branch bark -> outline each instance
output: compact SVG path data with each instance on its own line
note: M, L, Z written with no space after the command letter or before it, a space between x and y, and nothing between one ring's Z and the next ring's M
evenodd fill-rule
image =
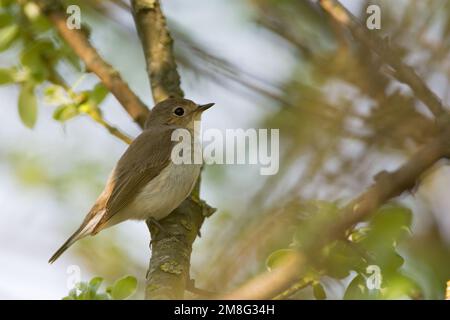
M53 24L61 36L74 51L81 60L85 63L87 70L96 74L102 82L116 98L131 117L142 129L149 111L145 104L138 98L123 79L117 70L116 70L100 56L96 49L91 44L87 36L83 30L73 29L67 28L65 11L62 5L59 1L49 0L37 0L36 2L44 13Z
M171 96L176 97L183 97L184 94L180 86L180 78L174 56L173 51L173 40L166 25L166 21L161 9L160 4L158 0L132 0L132 10L137 30L141 40L148 71L153 97L156 103L166 99Z
M214 210L199 199L199 180L192 195L166 218L160 221L161 226L168 232L161 232L156 228L152 228L152 223L148 222L152 240L152 254L147 275L146 299L182 299L187 285L190 281L189 273L192 244L199 233L205 216L209 216ZM156 103L170 97L183 97L184 94L180 86L180 78L173 53L173 41L166 25L165 19L158 0L131 0L132 11L138 33L142 43L151 85L152 93Z

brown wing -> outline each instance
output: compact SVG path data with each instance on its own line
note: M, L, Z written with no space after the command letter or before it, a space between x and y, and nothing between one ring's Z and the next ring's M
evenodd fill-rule
M135 139L120 159L116 167L111 180L114 185L105 206L106 212L102 219L97 225L95 229L100 230L102 225L118 212L132 202L145 185L158 175L170 162L170 157L173 144L171 140L171 134L174 128L170 127L166 127L157 129L152 128L145 131Z

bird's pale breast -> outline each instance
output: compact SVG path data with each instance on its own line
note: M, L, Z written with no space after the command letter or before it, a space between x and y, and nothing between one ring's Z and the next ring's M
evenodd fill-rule
M158 220L164 218L173 210L180 205L183 200L187 197L192 190L199 175L201 166L193 164L174 164L171 162L167 167L163 169L161 173L147 184L130 204L124 208L120 215L123 220L133 219L134 220L145 220L152 217Z

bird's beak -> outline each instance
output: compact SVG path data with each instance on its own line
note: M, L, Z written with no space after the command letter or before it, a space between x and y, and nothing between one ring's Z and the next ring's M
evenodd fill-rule
M214 105L216 103L207 103L209 104L199 105L198 104L198 108L197 110L201 112L202 112L208 109Z

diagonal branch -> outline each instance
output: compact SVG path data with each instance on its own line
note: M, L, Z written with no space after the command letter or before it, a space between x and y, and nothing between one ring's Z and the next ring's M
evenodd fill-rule
M413 68L403 63L396 50L389 43L372 32L368 32L354 16L343 6L336 0L320 0L319 3L323 10L325 11L339 23L348 28L352 33L354 37L379 56L383 62L390 66L394 71L393 76L399 81L408 85L419 99L426 105L436 118L446 114L446 109L439 98L417 74Z
M36 2L58 31L60 35L74 51L85 64L88 70L96 74L105 86L112 93L135 122L142 128L145 122L148 113L148 109L145 105L133 92L117 71L100 56L96 49L92 46L83 30L72 29L68 29L66 23L66 15L62 5L59 1L49 0L37 0Z
M148 221L149 228L152 240L152 254L147 275L146 299L183 299L186 287L190 280L190 259L193 243L200 231L204 218L213 212L211 208L199 199L199 180L193 194L166 218L159 222L167 232L158 232L158 228L152 228L152 224ZM168 30L164 16L158 0L131 0L132 11L139 36L142 43L151 85L152 92L155 102L161 101L171 96L176 97L184 97L183 92L180 87L180 78L173 53L173 41Z

